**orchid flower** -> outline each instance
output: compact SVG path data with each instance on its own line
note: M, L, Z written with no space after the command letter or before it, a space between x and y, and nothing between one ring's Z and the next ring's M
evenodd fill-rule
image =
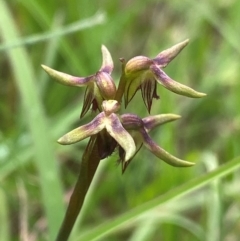
M139 89L141 90L142 96L149 113L150 113L153 98L159 99L159 97L157 94L157 83L169 90L180 95L195 98L199 98L205 96L206 94L198 92L189 87L179 83L171 79L162 69L167 66L169 62L175 58L188 43L189 39L184 41L172 47L159 53L156 57L152 59L144 56L138 56L131 59L126 63L124 71L125 71L125 76L126 84L124 96L125 96L125 105L127 106L134 96Z
M189 167L194 165L194 163L188 162L180 159L172 155L166 151L156 144L148 134L151 130L160 125L179 119L180 117L179 115L171 114L163 114L152 116L147 117L142 119L136 115L130 114L121 115L121 120L124 128L130 133L133 138L135 142L136 147L136 151L134 155L138 152L143 145L151 152L157 157L170 165L178 167ZM121 152L121 147L119 151L120 160L122 163L122 167L123 173L132 159L130 159L127 163L123 162Z
M104 128L113 139L110 139L109 145L115 147L111 149L112 153L116 147L115 142L110 142L115 140L119 147L119 156L123 165L123 171L125 170L129 162L141 148L142 144L156 156L160 159L173 166L186 167L194 165L194 163L185 161L173 156L156 144L147 133L157 126L176 119L180 118L180 116L174 114L150 116L143 119L139 118L137 115L131 114L124 114L119 117L116 113L119 109L120 106L116 100L103 101L102 107L103 111L100 113L89 123L79 127L62 136L58 141L60 144L67 145L75 143L92 136L100 133ZM111 153L107 154L111 156Z
M92 75L85 77L77 77L60 72L50 68L42 64L43 69L52 77L60 83L65 85L81 87L86 86L87 88L85 92L83 105L82 110L80 117L84 116L90 108L91 104L93 112L97 110L101 111L101 105L103 100L114 99L116 91L116 87L111 75L113 68L113 63L111 55L107 48L102 44L102 65L99 71Z
M182 160L170 154L155 143L149 135L150 131L160 125L180 118L180 116L172 114L164 114L146 117L142 119L134 114L117 114L120 108L121 101L120 98L124 92L125 106L130 102L138 90L141 90L144 102L149 112L150 112L153 98L158 98L156 89L158 83L173 92L182 95L194 98L199 98L205 96L206 94L198 92L189 87L175 81L165 74L162 68L166 67L170 61L174 59L188 43L188 39L168 49L161 52L153 59L143 56L138 56L131 59L126 63L122 58L123 66L123 73L117 90L111 75L113 68L113 63L111 55L105 46L102 46L102 65L99 71L92 75L85 77L76 77L52 69L46 66L42 65L45 71L59 82L65 85L87 87L85 94L81 117L85 115L92 104L92 109L100 112L92 121L73 130L61 137L58 141L60 144L67 145L75 143L92 136L98 135L99 156L100 160L110 155L118 148L119 156L124 172L127 166L143 145L158 158L173 166L182 167L187 167L195 164Z
M91 122L85 125L79 127L73 130L61 137L58 141L60 144L67 145L75 143L80 141L88 137L95 135L99 133L105 128L108 133L125 151L124 160L126 162L135 154L136 148L133 138L131 136L123 127L116 112L118 111L120 106L116 100L109 100L107 101L103 101L102 106L103 112L99 113Z

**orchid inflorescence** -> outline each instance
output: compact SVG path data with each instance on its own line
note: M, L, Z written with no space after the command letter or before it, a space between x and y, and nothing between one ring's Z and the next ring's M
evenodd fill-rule
M119 84L117 89L111 75L114 66L111 55L106 47L102 45L102 65L99 71L92 75L85 77L76 77L52 69L44 65L41 66L49 75L62 84L72 86L86 87L81 115L81 119L91 108L93 111L98 112L92 121L73 130L61 137L58 141L60 144L67 145L75 143L92 136L98 136L99 154L102 160L117 150L119 155L119 160L122 164L123 173L127 166L142 146L143 145L160 159L173 166L182 167L188 167L195 164L182 160L170 154L155 143L150 137L149 132L153 129L163 124L180 118L180 115L170 114L162 114L141 118L137 115L128 113L122 114L118 114L121 108L122 98L124 95L125 108L133 98L138 90L141 91L144 104L150 114L153 98L158 99L157 90L157 83L169 90L180 95L195 98L199 98L205 96L206 94L198 92L189 87L172 80L162 69L167 66L169 62L177 56L184 47L188 44L188 39L161 52L153 59L143 56L138 56L131 59L126 63L124 59L120 59L122 63L122 73Z

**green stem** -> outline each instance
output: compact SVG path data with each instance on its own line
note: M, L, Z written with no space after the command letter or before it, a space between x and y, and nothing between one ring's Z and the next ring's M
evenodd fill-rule
M115 101L116 99L120 105L122 98L122 96L123 96L126 84L125 71L124 73L125 66L126 64L124 59L121 59L122 65L122 73L119 83L115 97Z
M74 189L70 199L69 205L62 224L57 237L55 241L66 241L68 238L71 232L78 215L81 210L87 192L97 168L100 161L98 143L98 136L94 136L90 138L90 139L87 147L83 155L82 161L81 163L80 170L77 182Z

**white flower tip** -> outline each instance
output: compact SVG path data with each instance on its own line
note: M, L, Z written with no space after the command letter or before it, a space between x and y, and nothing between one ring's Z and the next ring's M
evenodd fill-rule
M194 95L194 98L199 98L207 96L207 94L205 93L197 92L195 97Z
M47 72L50 68L47 66L43 64L41 64L41 67Z
M102 56L102 65L100 69L101 71L106 72L109 74L111 74L112 71L114 66L113 61L111 55L109 51L105 45L103 45L101 46Z
M69 143L69 142L65 136L60 137L57 141L58 143L62 145L67 145L72 143Z
M185 40L180 43L187 45L188 44L190 40L188 39Z

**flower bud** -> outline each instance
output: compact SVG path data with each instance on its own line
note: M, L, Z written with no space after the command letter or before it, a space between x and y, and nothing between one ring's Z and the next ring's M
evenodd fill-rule
M129 60L126 64L125 68L125 72L126 76L133 74L136 74L141 71L148 70L152 63L152 60L150 58L143 56L137 56Z
M96 75L96 83L103 98L108 100L109 99L114 99L116 92L116 88L115 83L114 83L112 78L108 73L101 71L99 71Z

